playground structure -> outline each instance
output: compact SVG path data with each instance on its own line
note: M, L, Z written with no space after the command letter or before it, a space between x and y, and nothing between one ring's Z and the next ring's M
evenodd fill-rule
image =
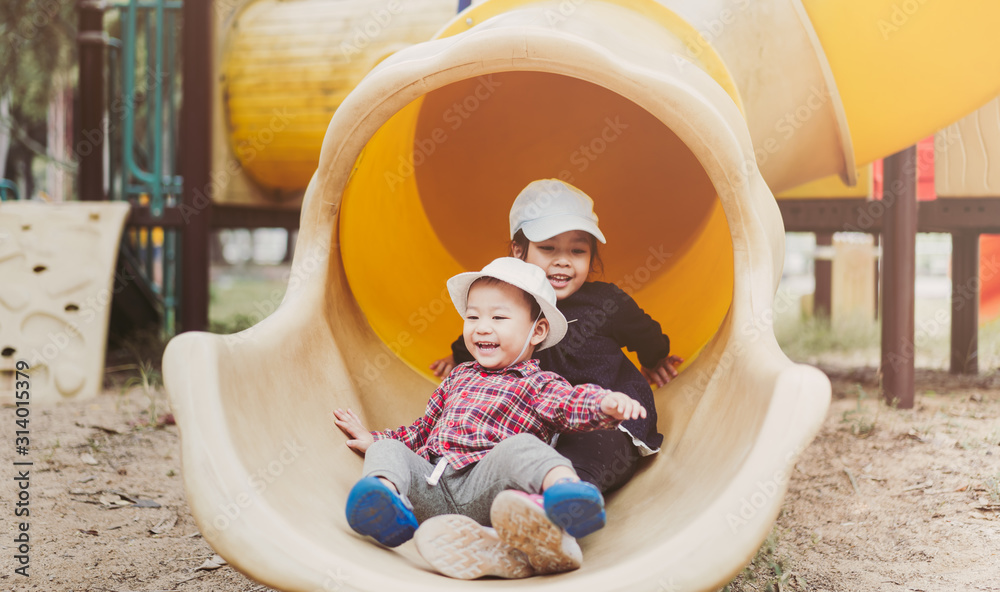
M789 467L822 418L828 387L821 374L783 358L769 330L770 304L780 272L782 228L770 194L831 173L852 181L857 166L906 146L997 95L996 52L988 50L994 6L922 6L912 14L887 1L828 5L817 2L649 2L541 3L489 0L453 19L438 38L381 60L330 122L321 161L302 208L300 241L286 300L273 316L247 332L226 338L192 334L174 341L165 361L168 385L183 433L185 473L192 509L208 541L243 572L282 590L381 589L405 580L417 590L459 585L424 571L410 548L401 557L357 540L335 512L360 466L325 417L334 405L361 408L372 427L408 421L418 413L432 384L420 375L459 326L441 293L444 278L502 253L508 198L529 179L566 173L596 198L609 239L606 279L630 284L641 304L668 327L678 352L692 360L678 380L656 393L668 444L662 456L610 502L613 525L585 542L585 553L605 557L559 579L482 583L493 587L713 589L745 564L774 521ZM157 140L139 149L153 169L137 174L139 158L107 195L100 149L81 161L81 199L130 201L129 239L138 254L129 262L152 287L161 323L178 304L181 329L207 326L207 239L210 229L232 226L299 226L297 193L242 176L282 144L276 140L224 184L215 181L239 153L239 130L224 118L217 68L225 61L210 28L220 3L184 3L184 109L177 121L168 83L145 105L152 126L178 127L185 150L176 163ZM913 205L914 228L955 231L957 260L975 262L971 239L1000 219L996 199L963 196L917 208L905 183L876 211L866 198L777 200L787 229L843 231L869 219L868 231L879 232L901 206ZM105 43L112 61L145 42L148 72L170 71L170 44L158 35L180 2L132 2L114 7L136 35L117 48L92 18L94 36L81 35L81 83L100 79ZM248 475L280 457L293 433L306 450L265 492L248 487ZM165 260L183 263L156 285L150 264L156 228L164 233ZM82 130L104 117L108 106L85 91L81 98ZM259 17L322 4L304 1L251 5ZM113 162L125 162L132 134L110 135ZM946 43L928 76L929 35ZM133 96L128 84L111 80L107 96ZM905 153L889 162L899 179L905 179ZM961 287L975 274L968 264L955 273ZM906 297L904 279L895 285L889 303ZM484 222L470 232L454 212ZM84 2L82 22L102 8ZM858 35L857 22L875 23Z
M984 216L985 206L981 205L1000 192L1000 171L989 165L1000 157L1000 98L997 98L967 117L939 132L935 137L936 155L934 176L937 196L945 199L968 198L975 200L960 205L965 212L978 219L978 225L989 224L990 216ZM977 226L974 222L961 238L968 257L963 263L965 274L952 286L967 299L970 283L977 283L980 289L980 305L970 307L970 313L978 312L983 319L994 319L1000 316L1000 276L997 272L997 264L1000 259L1000 236L982 236L976 245ZM964 351L956 347L958 355L976 350L975 344L968 344ZM970 318L967 322L972 323L976 320Z
M69 398L91 398L102 390L106 343L135 330L172 333L175 328L179 229L170 225L164 213L179 206L182 180L178 173L176 154L179 101L174 72L179 50L177 28L181 2L163 1L152 3L131 2L109 6L102 3L80 2L80 104L73 146L79 161L79 203L2 203L3 236L0 242L5 278L0 334L4 355L0 364L3 380L0 401L13 402L13 372L15 360L23 359L36 370L31 399L42 404ZM105 10L114 12L118 38L109 36L104 30ZM0 198L18 197L4 181Z
M324 48L303 55L273 28L269 15L289 4L260 2L216 3L214 42L206 53L226 73L225 84L205 83L211 97L200 101L213 112L218 129L208 135L200 122L192 122L202 137L215 139L210 157L196 158L184 166L185 153L178 149L182 121L178 71L181 45L189 52L193 43L181 44L182 2L172 0L80 3L80 114L73 148L80 161L79 192L88 212L110 212L101 218L127 216L127 227L117 253L102 253L103 266L91 271L95 278L115 277L113 305L85 311L88 321L80 326L78 314L53 308L54 321L42 325L51 335L37 335L39 323L26 323L18 311L5 306L2 330L4 386L0 400L13 400L9 383L16 353L41 364L71 367L87 376L82 386L73 380L72 388L59 387L49 376L33 385L37 401L95 397L101 389L106 343L144 330L170 336L176 332L182 269L188 268L187 294L198 294L186 307L189 311L207 305L207 274L207 235L210 229L270 226L297 228L302 191L317 162L322 133L340 99L372 65L364 59L385 55L431 35L455 10L439 1L396 3L376 15L377 32L370 29L372 16L364 3L314 2L309 11L292 22L294 38L327 44L342 57L339 80L315 76L316 58ZM292 124L277 140L258 133L252 102L270 98L267 85L283 105L298 97ZM22 225L41 228L56 209L72 210L72 206L4 204L5 224L13 229ZM9 277L32 276L32 257L18 257L21 230L9 235L17 240L4 247ZM194 187L195 202L187 210L181 205L182 167L191 175L201 166L210 166L209 181ZM284 194L267 184L266 168L280 173L308 170L302 186ZM247 55L246 45L270 55L264 80L254 72L260 62L238 62ZM0 178L0 200L18 201L18 186ZM53 356L44 354L45 339L69 343ZM104 225L105 239L116 243L123 230L121 220L114 228ZM69 245L63 244L69 262L78 255ZM296 23L314 23L305 36ZM243 39L226 31L240 31L255 39ZM33 292L30 280L16 290ZM261 48L269 30L274 43ZM186 235L186 251L182 253L180 235ZM223 105L223 96L235 96L234 102ZM217 202L208 213L208 195ZM49 260L62 252L57 248L46 256ZM86 354L74 353L84 341ZM393 27L384 27L386 17L395 21ZM284 61L274 59L284 46ZM240 130L256 130L248 136L239 136ZM315 111L307 118L302 104ZM284 162L275 162L273 155L281 153ZM270 105L264 120L274 117Z
M352 406L373 427L403 423L418 414L432 385L422 368L455 334L457 323L439 297L443 278L495 255L504 242L503 221L512 191L534 178L567 174L595 198L608 241L606 274L612 279L647 277L634 289L637 300L676 335L677 352L692 360L680 377L656 393L667 443L661 456L609 501L610 526L584 542L585 568L552 578L480 584L498 588L716 590L745 565L771 527L795 456L811 439L825 412L830 387L819 371L787 361L774 341L770 326L772 297L778 283L784 231L772 193L832 173L852 181L857 165L901 149L1000 93L997 81L943 69L928 82L921 57L943 55L926 47L927 29L948 40L949 52L978 60L969 71L995 71L996 52L980 51L991 37L983 7L925 5L885 43L877 27L859 36L856 25L893 13L890 2L839 4L836 10L819 2L747 2L744 15L711 3L596 2L583 4L492 0L461 13L434 39L383 59L346 99L330 121L317 170L306 192L292 275L284 301L275 314L243 333L225 337L190 332L172 340L163 362L167 384L182 431L185 475L192 511L211 546L247 575L281 590L354 589L457 589L464 584L427 572L409 547L398 553L366 544L353 535L338 512L361 466L326 417L332 406ZM912 198L913 183L902 182L913 150L889 159L890 213ZM292 434L298 454L266 488L250 487L250 476L286 451ZM794 130L783 142L771 135L784 117ZM876 83L890 63L899 74L890 86ZM709 31L714 16L727 14L722 32ZM770 59L746 58L748 43ZM470 235L460 217L478 221Z
M300 204L297 191L304 190L307 177L301 173L301 165L291 163L290 153L298 154L310 167L318 153L309 153L309 141L303 141L304 132L299 129L289 132L271 129L272 115L282 104L300 104L304 106L296 121L310 123L317 117L315 96L334 97L321 104L325 113L333 110L344 89L355 81L362 70L358 64L371 65L385 58L387 48L396 48L417 38L412 32L407 36L398 32L400 22L414 25L414 17L393 6L366 8L367 13L361 12L353 5L314 0L310 2L286 3L257 2L249 7L245 14L238 11L229 19L224 19L217 29L216 39L227 39L226 31L234 28L233 39L219 44L226 48L220 57L225 83L217 88L218 99L212 103L221 106L226 100L225 118L217 108L213 149L213 179L221 175L230 180L215 197L215 203L268 204L275 207L285 206L296 211ZM826 126L821 133L831 133L827 107L837 109L835 102L828 105L821 95L811 91L796 108L780 113L780 104L769 111L759 106L752 111L750 125L753 134L761 138L757 156L764 169L777 168L802 146L795 143L805 137L814 142L818 128ZM842 209L855 199L865 204L873 198L871 192L848 187L834 178L799 186L787 195L778 196L784 215L791 210L823 213L829 203L833 209ZM957 315L954 351L975 351L975 321ZM681 8L692 12L686 16L693 22L704 21L704 34L709 38L716 37L728 24L712 17L711 7L702 15L690 8ZM242 164L249 173L227 176L223 170L233 158L251 144L263 149L251 151L255 159ZM344 15L343 22L320 25L296 23L296 13L323 14L337 10L336 15ZM879 28L883 36L894 37L899 7L887 7L889 19L879 19ZM826 269L826 277L818 278L817 298L821 301L820 311L830 311L829 273ZM685 57L710 53L714 48L706 49L701 45L707 41L686 39ZM392 326L392 320L387 326L378 328L378 333L390 343L408 327ZM957 372L976 372L975 359L963 356L961 362L954 361L952 369ZM266 48L275 48L272 58L254 63L252 78L246 69L255 56L263 55ZM746 39L725 36L719 46L734 45L729 51L734 53ZM434 5L435 11L427 12L412 28L427 27L432 13L439 19L440 6ZM261 88L259 80L304 80L287 88L272 83ZM255 34L258 47L251 55L240 56L233 47L248 47ZM984 300L991 292L993 283L1000 285L1000 279L992 276L983 277ZM461 263L471 269L485 262L482 256L469 255ZM563 6L559 11L549 13L549 18L558 21L576 10ZM334 56L322 65L298 56L311 56L325 54ZM323 67L337 69L337 76L326 81L317 71ZM911 91L927 97L929 85L925 82L912 86ZM466 238L458 234L442 233L452 237L448 248L455 253L454 245ZM875 210L875 222L867 227L877 232L881 227L881 210ZM798 164L796 173L800 178L816 176L807 168ZM292 47L287 44L289 30L302 35ZM829 243L833 234L818 226L820 239ZM415 367L423 369L430 353L425 351L422 359L412 361ZM838 228L858 228L851 220L838 220ZM248 144L246 140L270 139L273 134L272 145L259 146L259 141ZM812 121L817 109L823 110L823 124ZM935 87L930 99L938 104L941 100L939 88ZM315 42L311 36L322 26L326 34ZM845 167L838 172L842 178L850 178L854 172ZM583 161L567 164L561 171L569 173ZM991 308L987 299L983 301L983 316L987 318ZM255 129L239 124L247 120L259 122ZM949 228L931 227L921 224L920 230L949 230ZM976 254L966 254L960 249L957 255L968 260ZM719 13L727 20L736 19L736 14ZM431 138L425 146L433 149L438 144ZM262 183L258 185L245 182L252 176ZM787 146L776 141L792 135ZM871 45L880 43L878 38L864 40ZM849 102L862 103L863 99L848 97ZM373 39L368 33L386 30ZM349 31L349 39L342 40L342 31ZM246 185L258 187L255 192L245 190ZM813 166L824 159L817 158L807 164ZM432 210L429 215L433 224L437 224ZM430 175L421 174L424 184ZM367 280L361 278L355 283L366 284ZM920 25L925 17L920 17L915 24ZM871 119L872 115L866 114L859 117ZM262 89L270 98L260 96ZM897 127L902 123L895 121L890 124ZM625 275L608 275L620 279ZM976 232L989 231L988 226ZM250 78L258 82L251 86ZM924 205L928 209L937 204ZM815 230L803 226L801 230Z
M80 197L84 200L127 201L132 207L114 276L124 279L114 297L109 335L114 342L140 328L173 335L178 327L207 328L209 233L224 228L282 227L290 231L298 227L305 170L316 167L319 129L313 120L326 118L366 69L390 53L429 35L450 9L436 0L419 4L372 6L329 0L215 2L212 33L205 41L185 27L186 42L180 39L181 3L172 0L132 1L112 4L81 2L80 69L81 108L75 146L80 159ZM918 229L955 232L955 283L963 305L981 285L982 305L978 319L990 319L1000 304L989 296L1000 289L1000 278L992 270L985 245L979 284L974 273L980 258L975 243L980 233L1000 231L992 224L996 190L984 184L975 196L922 203ZM776 195L788 229L815 232L820 241L830 242L833 230L856 229L860 220L878 238L885 209L870 194L829 177ZM814 134L813 107L822 108L824 125L829 129L828 103L811 91L803 104L782 114L770 129L758 116L755 135L766 134L756 150L766 170L785 158L775 139L794 132L792 140ZM688 10L693 23L702 18L703 39L685 39L684 59L710 53L710 39L733 54L743 41L721 34L745 8L742 2L737 13ZM977 372L976 312L966 306L954 316L952 371ZM186 78L204 77L207 87L187 87L192 139L181 142L179 77L174 74L182 51L192 51L196 43L206 43ZM995 107L969 116L978 133L936 143L960 153L978 150L979 135L995 128ZM828 262L817 262L816 311L829 311L831 275ZM192 194L182 203L180 170L196 171L207 165L207 174L188 186ZM17 186L0 179L0 198L17 200ZM590 162L580 153L561 170L567 173ZM557 22L572 15L572 7L565 6L547 16ZM258 46L252 59L241 58L241 51ZM605 279L625 280L621 267ZM73 396L94 396L97 390L88 387ZM327 81L323 73L333 69L339 74ZM436 318L443 303L435 298ZM389 334L390 346L401 333ZM285 105L299 105L291 115ZM105 144L111 159L103 162ZM92 358L97 370L102 355ZM102 82L106 62L109 80ZM17 333L8 345L18 346ZM879 27L897 26L886 20ZM413 363L423 370L423 359Z

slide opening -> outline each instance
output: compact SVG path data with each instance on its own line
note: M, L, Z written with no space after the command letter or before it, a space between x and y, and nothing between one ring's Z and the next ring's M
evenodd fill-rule
M461 322L444 288L448 276L480 268L495 257L506 255L509 241L508 209L519 191L532 180L554 176L570 182L591 195L608 244L598 247L605 269L590 279L615 283L632 294L672 339L672 352L690 360L714 334L732 302L733 249L730 231L712 181L691 151L668 126L634 102L608 88L578 78L537 71L507 71L459 80L426 93L390 117L374 134L358 158L343 196L340 217L341 254L351 290L375 333L401 359L429 377L428 364L449 353L449 344L461 333Z

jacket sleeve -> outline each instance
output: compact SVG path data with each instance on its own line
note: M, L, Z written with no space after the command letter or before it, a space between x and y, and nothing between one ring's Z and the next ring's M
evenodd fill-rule
M599 429L610 429L615 427L621 422L603 412L600 407L601 400L612 392L593 384L584 384L572 386L564 379L553 373L546 373L551 375L551 379L542 383L535 395L534 406L537 413L556 431L570 432L575 431L587 431Z
M444 406L445 396L451 383L447 377L432 394L428 402L425 414L409 426L401 426L395 429L380 431L372 431L371 433L375 441L383 439L394 439L402 442L415 451L425 444L433 428L441 416Z
M452 343L451 348L456 365L468 362L474 361L474 358L467 348L464 341L464 336L460 335L456 341Z
M660 324L640 308L633 298L616 286L609 284L613 300L617 305L613 311L613 318L610 327L613 338L621 345L632 351L637 352L641 364L646 367L652 367L669 354L670 350L669 338L662 332Z

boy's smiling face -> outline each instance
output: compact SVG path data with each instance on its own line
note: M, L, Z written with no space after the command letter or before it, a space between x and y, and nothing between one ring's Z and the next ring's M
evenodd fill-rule
M485 283L481 281L474 284L469 291L463 333L466 346L482 367L491 370L499 370L520 360L529 359L535 346L544 339L548 331L548 321L541 318L535 326L530 343L524 354L518 357L525 344L534 319L531 315L531 308L527 298L532 298L519 288L505 283Z

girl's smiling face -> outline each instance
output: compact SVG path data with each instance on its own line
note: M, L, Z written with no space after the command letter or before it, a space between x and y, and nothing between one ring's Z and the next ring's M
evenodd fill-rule
M526 256L522 253L522 248L515 243L512 247L513 255L522 259L543 269L559 300L566 298L580 289L589 275L592 257L591 246L592 238L587 232L580 230L573 230L562 233L543 241L529 243Z

